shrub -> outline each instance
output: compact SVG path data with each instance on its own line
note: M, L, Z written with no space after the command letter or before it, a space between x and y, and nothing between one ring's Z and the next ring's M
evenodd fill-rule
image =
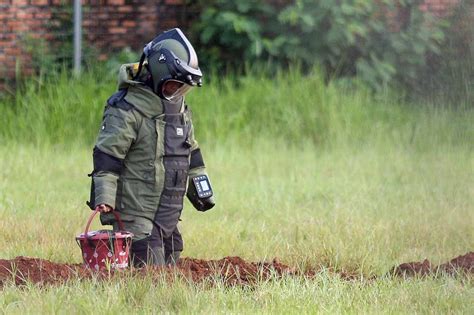
M472 26L472 21L474 9L474 2L467 0L462 0L448 20L448 26L445 30L445 41L441 48L441 53L437 55L428 55L428 61L429 67L426 67L424 72L419 77L419 82L415 87L419 89L418 93L424 97L429 96L431 102L454 103L462 103L474 105L474 29ZM423 91L430 91L430 95L426 95Z
M204 61L207 67L216 67L221 69L227 65L234 67L239 65L246 61L254 61L263 56L264 51L263 42L267 40L264 36L265 29L264 20L268 20L274 22L276 12L272 6L262 1L257 1L245 0L239 1L215 0L210 2L204 1L200 4L202 13L192 28L194 40L200 47L202 57L200 59Z
M444 37L441 26L427 14L420 11L416 0L396 1L381 1L343 0L336 2L325 0L298 0L285 4L245 0L240 1L216 0L203 6L202 13L194 29L196 36L206 55L206 59L213 65L222 66L224 60L234 67L239 66L243 60L253 63L268 60L283 65L296 62L307 68L317 65L324 67L327 77L353 76L357 75L373 88L378 90L391 83L397 83L406 86L412 85L426 66L426 54L436 55L440 52L439 46Z

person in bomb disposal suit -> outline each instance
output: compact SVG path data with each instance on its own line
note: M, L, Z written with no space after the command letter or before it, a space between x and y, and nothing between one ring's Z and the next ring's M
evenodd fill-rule
M202 155L195 137L190 111L184 100L185 95L194 87L202 87L202 75L195 50L180 29L176 28L162 33L145 46L139 63L121 65L119 76L118 91L108 99L101 126L93 152L94 168L92 174L92 184L89 205L91 209L101 210L101 224L112 224L117 231L118 225L111 211L118 211L126 229L134 234L131 253L134 266L176 264L183 248L183 241L177 226L183 206L183 201L185 194L198 211L207 211L215 205L212 188L208 177Z

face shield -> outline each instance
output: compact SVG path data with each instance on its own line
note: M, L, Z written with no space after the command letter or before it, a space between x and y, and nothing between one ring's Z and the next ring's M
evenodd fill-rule
M161 93L165 99L169 100L173 100L183 96L189 92L193 87L194 86L189 85L177 80L176 80L171 79L166 81L162 84L162 88Z
M147 63L146 67L151 75L151 80L148 84L159 97L169 100L185 95L194 86L202 87L202 74L198 64L197 56L191 44L179 29L175 28L161 34L145 46L139 65L136 77L137 77L146 59Z

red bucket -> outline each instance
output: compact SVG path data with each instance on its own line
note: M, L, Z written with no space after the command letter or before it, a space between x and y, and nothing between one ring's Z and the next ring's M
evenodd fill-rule
M90 225L93 219L99 211L95 210L91 215L86 225L85 232L77 236L76 235L76 240L82 251L83 260L86 267L97 270L108 268L113 269L123 269L128 267L129 263L129 255L133 234L124 230L123 222L121 220L117 212L112 211L119 225L119 231L106 230L92 231L89 232Z

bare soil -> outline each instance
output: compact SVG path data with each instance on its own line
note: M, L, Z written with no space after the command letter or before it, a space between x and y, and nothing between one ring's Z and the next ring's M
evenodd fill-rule
M445 263L438 266L433 266L430 261L426 259L422 262L414 262L404 263L398 266L391 269L390 273L394 275L403 277L420 276L424 276L432 274L437 274L444 273L452 275L474 274L474 252L470 252L468 253L457 257Z
M150 276L159 278L164 276L173 279L180 277L196 282L207 281L221 281L228 286L241 285L251 285L256 282L280 278L284 276L313 277L321 270L314 268L303 272L280 262L276 259L270 262L248 262L239 257L228 257L218 260L205 260L189 258L183 258L176 267L148 267L140 269L131 269L123 272L94 271L84 268L82 264L61 264L42 259L19 256L11 260L0 259L0 288L10 282L20 286L29 282L40 285L55 284L60 284L72 279L86 279L91 278L104 279L126 276ZM390 274L403 277L416 276L424 276L433 274L446 273L452 275L467 274L474 275L474 252L470 252L464 255L457 257L446 263L434 267L429 261L404 263L391 269ZM341 272L337 272L340 277L347 280L355 279L358 275Z
M112 277L135 276L150 276L160 278L164 276L173 279L177 276L196 282L208 280L222 281L227 285L245 285L254 283L260 280L266 280L274 278L279 278L286 275L314 276L314 272L299 273L296 269L280 263L276 258L271 262L248 262L239 257L228 257L218 260L205 260L189 258L182 258L176 267L157 267L151 266L139 269L132 268L125 271L111 271L103 270L98 272L84 267L83 264L61 264L42 259L19 256L11 260L0 259L0 287L9 282L13 282L17 285L22 285L29 282L36 284L55 284L62 283L71 279L85 279L94 277L100 279L108 279Z

